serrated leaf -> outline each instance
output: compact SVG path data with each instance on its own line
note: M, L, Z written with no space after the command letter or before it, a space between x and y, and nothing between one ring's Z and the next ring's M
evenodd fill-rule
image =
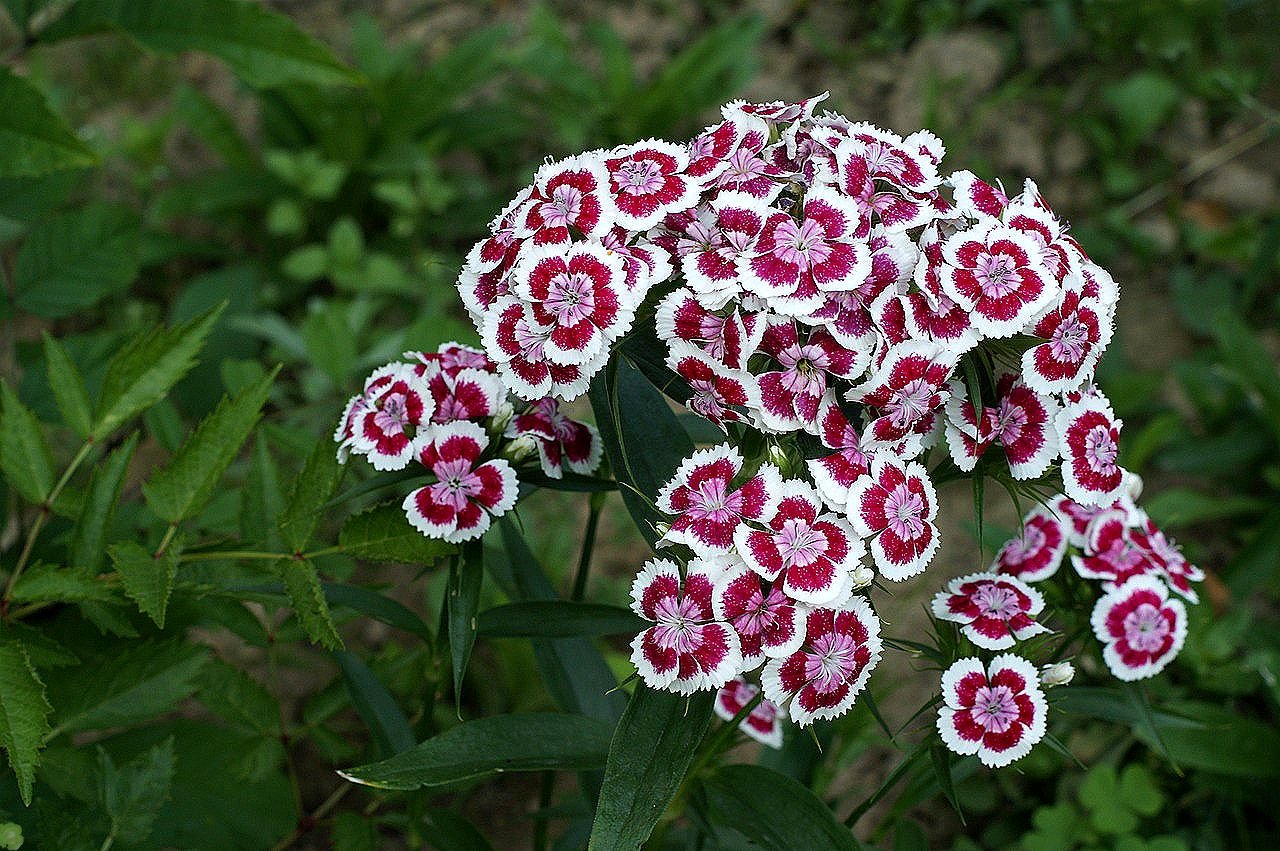
M71 569L91 576L97 573L105 562L106 542L112 527L124 484L125 476L139 440L139 433L135 432L94 469L70 538L67 549L68 564Z
M0 644L0 743L6 750L9 762L17 778L20 792L24 803L30 806L35 770L39 761L39 751L49 730L48 717L52 709L45 695L44 685L32 666L22 645L12 640Z
M216 103L206 95L193 87L184 84L178 88L174 96L173 107L175 116L186 125L230 166L251 167L255 161L252 152L239 132L232 118Z
M608 851L638 848L645 842L675 795L709 725L712 714L713 694L699 691L688 698L671 692L653 690L640 681L613 735L589 845L590 851Z
M171 737L152 747L124 766L117 766L105 750L99 749L99 801L111 821L111 836L123 844L129 845L144 842L150 835L161 807L169 797L176 766L174 739Z
M424 565L431 565L443 557L457 551L456 545L437 539L428 538L410 525L398 503L386 503L349 517L340 532L339 543L345 553L354 557L374 561L385 561Z
M343 65L326 46L300 30L288 17L246 0L185 0L179 4L166 0L80 0L61 18L41 33L42 41L89 33L109 27L121 30L151 49L163 52L202 51L218 57L249 85L264 88L300 81L316 85L361 83L360 75Z
M333 851L379 851L380 843L376 821L357 812L347 811L335 815L333 822L332 835Z
M168 329L153 328L137 335L116 354L108 365L95 414L91 438L101 441L126 420L159 401L194 365L196 357L225 306L223 304L184 323Z
M498 772L548 770L580 770L597 768L604 764L609 745L610 727L605 723L582 716L553 713L526 713L488 717L462 723L387 760L338 772L349 781L381 789L408 790L446 785Z
M44 351L48 381L56 403L66 425L82 438L88 436L91 426L91 407L84 382L78 369L62 344L46 332L44 338Z
M197 697L208 709L239 728L265 735L278 735L279 714L276 701L265 688L243 671L219 660L215 659L205 666L201 674Z
M224 472L236 456L261 416L261 409L267 398L279 367L231 399L225 397L216 409L204 419L167 465L142 486L148 505L156 515L172 523L177 523L198 513L211 497Z
M343 647L343 642L337 631L315 567L309 560L295 559L284 559L277 563L277 570L282 577L292 608L309 639L329 649L339 649Z
M391 694L369 667L355 655L341 650L334 654L353 705L371 734L377 755L389 757L413 748L415 744L412 730L404 714Z
M9 484L31 503L42 504L52 491L55 476L52 457L39 420L19 399L4 380L0 380L0 401L3 407L0 417L0 468Z
M337 488L345 469L337 460L331 444L326 440L317 440L305 461L303 467L296 478L285 509L279 520L279 528L283 542L289 551L301 552L309 541L320 519L322 509Z
M18 581L9 596L12 603L106 601L115 600L115 594L110 586L91 575L78 571L69 570L53 565L37 564L25 572Z
M478 614L478 635L491 638L556 638L610 635L633 635L644 630L648 624L629 609L611 605L574 602L562 600L516 602L488 609Z
M165 614L175 579L180 548L176 541L170 544L159 558L135 542L129 541L112 545L108 551L111 559L121 579L125 592L138 606L140 611L149 616L160 628L164 628Z
M813 851L857 851L860 847L849 829L838 822L830 808L807 788L788 776L757 765L724 765L701 782L707 806L707 815L713 824L723 825L744 834L761 847Z
M460 718L462 685L476 636L478 607L483 578L483 549L478 540L464 544L461 557L451 561L446 603L447 629L452 665L455 704Z
M662 519L653 505L659 490L669 481L683 459L693 452L694 446L665 399L638 370L624 360L616 363L616 373L607 367L591 383L590 400L613 474L619 483L623 500L641 532L651 545L657 541L656 524Z
M137 276L140 266L139 254L141 227L136 215L124 208L100 203L92 203L56 216L33 227L17 256L14 278L16 304L24 310L46 318L61 318L92 306L108 295L125 290Z
M277 467L271 455L265 435L259 431L252 450L250 464L242 494L240 529L242 541L259 544L272 549L279 549L279 538L277 519L283 508L283 504Z
M54 685L54 704L57 708L57 733L125 726L171 711L179 701L194 692L201 669L208 659L208 648L182 641L134 643L124 650L114 649L71 671L65 671Z
M88 146L78 139L62 119L50 109L43 95L22 78L0 65L0 102L5 106L0 112L0 178L40 176L51 172L90 167L97 164L99 158Z

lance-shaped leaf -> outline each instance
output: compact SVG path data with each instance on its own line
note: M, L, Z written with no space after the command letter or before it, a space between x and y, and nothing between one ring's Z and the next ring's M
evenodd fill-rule
M195 691L198 676L208 657L208 649L202 646L175 640L161 643L134 643L123 652L117 649L86 661L84 665L62 672L56 681L51 681L51 700L57 708L57 733L119 727L150 719L174 708L177 703Z
M100 748L98 752L99 782L99 801L110 820L112 837L124 844L132 845L144 842L150 835L161 807L169 797L176 766L174 739L170 737L149 749L130 762L118 767L107 752Z
M91 407L83 379L80 372L62 344L46 332L43 338L47 377L57 406L66 424L81 438L87 437L91 428Z
M375 561L395 562L427 566L457 551L457 546L439 539L428 538L410 525L399 503L387 503L351 516L344 524L339 537L339 543L344 552L354 557Z
M135 337L117 352L108 365L94 416L93 439L102 440L126 420L159 401L194 365L196 357L225 306L225 302L185 323L166 329L148 329Z
M745 835L762 847L832 851L856 851L860 846L849 829L837 821L832 811L813 792L790 777L757 765L724 765L700 782L706 807L706 815L713 825L728 827Z
M636 690L613 736L589 846L592 851L619 851L639 848L648 838L677 791L710 723L713 704L713 692L698 692L689 697L650 688L642 683L636 683Z
M124 207L93 203L43 221L32 229L17 256L14 278L17 305L24 310L46 318L61 318L92 306L108 295L125 290L138 275L141 228L138 218Z
M337 461L331 445L327 440L320 440L315 443L294 483L288 502L279 522L281 537L289 551L300 552L306 546L320 520L322 508L332 495L341 479L344 469Z
M408 790L439 786L485 776L496 772L550 770L583 770L597 768L604 764L609 749L610 727L605 723L582 716L554 713L526 713L490 717L462 723L387 760L338 772L352 782L383 789Z
M160 628L164 627L165 615L175 580L180 549L177 541L172 542L158 558L136 542L127 541L114 544L109 548L109 555L119 575L126 594L138 605L140 611L149 616Z
M4 67L0 67L0 102L5 106L0 112L0 178L33 177L57 171L90 167L99 162L96 154L76 136L61 118L50 109L43 95L23 79Z
M456 708L461 718L461 688L476 636L479 601L483 578L483 548L477 540L464 545L461 557L451 562L446 604L447 630L451 655Z
M31 803L34 775L39 759L39 751L49 729L48 718L51 708L45 696L44 685L32 666L22 645L15 641L7 641L0 645L0 742L6 750L9 762L16 776L23 801L27 806Z
M166 0L80 0L41 34L43 41L78 35L109 28L122 30L150 49L164 52L201 51L218 57L249 85L266 88L297 81L322 85L360 83L360 75L343 65L326 46L301 31L288 17L246 0L187 0L177 3Z
M0 380L0 469L9 483L30 503L42 503L49 496L54 484L53 460L38 419L20 400L4 381Z
M343 651L339 651L334 654L353 705L370 732L378 755L391 756L412 749L415 743L412 730L404 714L389 691L363 661L353 654Z
M605 604L582 603L563 600L544 600L511 603L479 612L478 631L481 636L492 638L557 638L622 634L633 635L652 625L636 615L629 609Z
M156 515L172 523L177 523L198 513L211 497L224 472L239 452L258 420L279 366L255 384L243 390L233 399L225 398L179 449L167 466L153 476L142 488L148 505Z
M335 625L315 567L308 559L283 559L276 563L276 570L282 577L290 602L299 621L310 640L329 649L341 649L344 645Z
M624 502L641 532L652 545L657 539L656 524L663 519L653 504L658 492L673 476L682 460L693 452L694 446L664 396L636 369L624 360L617 360L616 369L608 368L598 374L591 384L590 399L611 468L619 484Z
M271 455L265 433L259 431L252 450L250 464L243 488L240 521L241 541L257 544L277 551L280 545L277 518L284 508L277 467Z

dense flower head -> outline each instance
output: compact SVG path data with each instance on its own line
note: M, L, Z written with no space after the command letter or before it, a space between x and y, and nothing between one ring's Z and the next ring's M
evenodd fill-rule
M613 357L625 356L663 393L715 428L688 430L706 443L683 459L652 498L658 551L633 584L633 609L652 624L632 643L632 660L647 685L683 693L716 691L716 713L776 747L785 717L803 726L851 710L884 649L872 593L929 570L940 546L937 482L992 479L1030 508L1013 538L963 576L940 576L930 614L954 624L982 658L965 658L937 632L946 660L937 730L946 746L996 767L1020 758L1044 735L1047 711L1038 667L1020 656L992 654L1014 647L1045 667L1044 686L1065 684L1074 670L1059 663L1080 631L1080 588L1097 590L1093 627L1111 671L1123 680L1152 675L1178 652L1201 572L1137 506L1139 479L1119 465L1121 422L1094 380L1113 333L1119 287L1086 253L1031 180L1007 186L945 164L945 144L926 129L903 135L823 110L823 95L796 102L728 103L717 121L688 141L649 139L544 162L467 255L457 286L484 349L452 343L377 370L347 406L335 435L340 455L364 454L378 470L421 465L425 479L403 504L410 521L427 535L459 541L475 537L514 503L521 469L532 486L594 472L602 457L602 436L562 406L582 396ZM1053 579L1073 585L1065 599Z

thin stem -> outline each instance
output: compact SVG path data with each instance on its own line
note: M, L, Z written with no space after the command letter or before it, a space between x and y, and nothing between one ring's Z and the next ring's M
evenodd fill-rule
M312 812L309 818L310 822L314 823L324 818L343 798L353 788L352 784L345 783L336 789ZM304 832L301 827L296 827L289 835L272 847L272 851L282 851L289 848L303 836Z
M99 851L108 851L113 845L116 838L116 831L113 829L106 837L100 847Z
M178 527L178 523L171 523L167 529L158 546L153 557L159 559L164 555L168 547L177 533Z
M571 596L572 601L579 601L584 598L595 542L604 501L603 494L592 494L590 501L590 509L581 552Z
M548 770L543 773L539 796L539 812L542 813L550 807L554 788L555 772ZM546 851L548 838L549 820L544 817L539 817L535 823L533 842L533 851Z
M52 510L52 506L75 472L93 448L93 441L87 441L81 447L39 508L40 512L29 531L16 565L7 582L3 595L4 601L8 600L17 581L26 567L38 536Z
M178 557L180 562L192 562L230 560L276 560L292 558L292 554L257 551L210 551L195 553L184 553Z

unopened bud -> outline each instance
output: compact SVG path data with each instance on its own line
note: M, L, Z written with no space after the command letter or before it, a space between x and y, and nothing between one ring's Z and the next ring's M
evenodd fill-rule
M1138 474L1125 470L1124 487L1129 499L1135 501L1139 499L1143 490L1144 482Z
M532 435L524 434L507 441L500 454L514 464L518 464L535 454L538 448L537 443L537 438Z
M504 434L508 426L511 422L514 416L514 407L508 402L504 401L495 413L491 418L487 430L490 434L495 436Z
M1041 682L1046 688L1050 687L1066 685L1071 682L1074 677L1075 671L1074 666L1069 662L1064 661L1043 666L1040 678Z
M852 585L854 589L860 589L870 586L874 580L875 574L871 569L865 565L859 564L851 572Z

